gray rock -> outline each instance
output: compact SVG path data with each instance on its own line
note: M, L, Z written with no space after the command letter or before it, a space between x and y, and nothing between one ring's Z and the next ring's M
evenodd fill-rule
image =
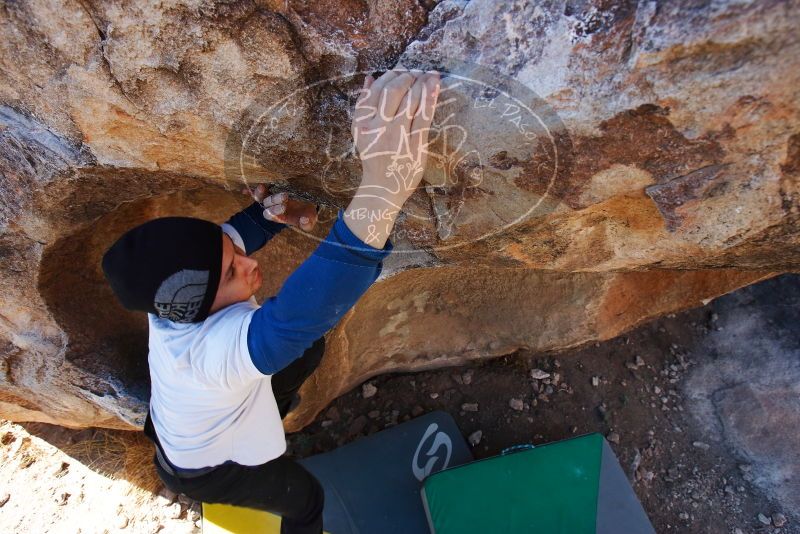
M532 379L538 380L542 380L550 377L550 373L549 373L537 368L530 370L530 375Z
M481 442L483 434L481 430L477 430L469 435L468 440L469 444L474 447L475 446L476 446Z
M370 383L367 383L362 386L362 398L367 399L373 397L377 392L377 387Z
M461 409L465 412L478 412L478 403L464 403L461 405Z
M165 514L168 518L177 519L181 516L183 512L183 508L179 502L176 502L168 506Z
M518 411L522 411L524 408L524 404L522 399L517 398L514 398L510 399L508 404L513 410Z

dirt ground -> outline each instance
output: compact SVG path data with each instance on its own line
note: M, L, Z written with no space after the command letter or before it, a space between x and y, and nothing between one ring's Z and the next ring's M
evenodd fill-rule
M782 307L797 315L794 303L800 302L800 278L792 277L717 300L707 306L657 320L612 340L553 355L532 354L522 350L496 360L458 368L378 377L338 399L305 431L289 436L290 453L301 457L323 452L430 411L442 409L453 416L479 459L494 455L509 446L522 443L543 443L597 431L608 437L658 533L800 533L799 516L756 478L746 453L713 436L706 422L693 411L694 395L686 387L694 368L711 365L727 355L708 350L708 339L724 334L725 310L752 304L756 309ZM4 421L0 427L2 463L0 478L0 532L197 532L198 505L161 489L150 466L151 447L141 435L100 430L73 431L40 424L15 425ZM767 336L800 337L796 328L783 328L778 320L775 331L764 331ZM794 300L783 302L788 292Z

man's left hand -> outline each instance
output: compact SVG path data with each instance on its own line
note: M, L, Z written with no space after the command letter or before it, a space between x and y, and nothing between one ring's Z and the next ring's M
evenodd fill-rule
M253 191L246 187L241 191L250 196L264 207L263 216L267 219L276 222L296 226L305 231L311 231L317 223L317 208L316 204L289 198L287 191L267 196L267 190L265 184L259 184Z

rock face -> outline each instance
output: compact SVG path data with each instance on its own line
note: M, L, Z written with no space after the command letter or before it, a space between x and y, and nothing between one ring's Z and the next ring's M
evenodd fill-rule
M397 252L386 261L381 279L329 335L326 359L287 424L298 429L336 396L376 373L429 368L509 353L519 347L552 351L614 336L649 318L698 304L742 286L800 266L800 34L797 2L726 3L569 1L545 3L474 1L216 2L36 1L0 6L0 171L0 363L0 415L9 419L128 428L140 426L148 395L146 319L120 309L103 279L98 259L122 231L149 218L168 214L200 216L220 222L246 201L237 193L242 181L266 181L323 205L322 222L312 236L288 229L258 254L269 274L258 298L274 294L291 271L311 253L359 181L359 161L350 149L349 114L364 72L389 69L396 64L445 70L445 98L437 112L427 182L409 201L393 238Z

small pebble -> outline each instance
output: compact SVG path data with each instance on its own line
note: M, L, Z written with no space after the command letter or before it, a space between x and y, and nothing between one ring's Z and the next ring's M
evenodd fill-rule
M509 400L509 405L513 410L518 411L522 411L524 408L524 404L522 400L522 399L517 398L513 398Z
M367 383L362 386L362 397L365 399L373 397L377 392L377 387L370 383Z
M757 516L758 521L765 525L771 525L771 519L762 513L759 513Z
M692 443L693 446L702 450L707 450L711 447L709 445L703 442L699 441L696 441Z
M182 511L182 507L179 502L175 502L168 507L166 513L167 517L174 519L180 518Z
M333 406L328 409L326 413L327 418L333 421L334 422L338 422L341 418L341 416L338 410L335 406Z
M593 387L595 387L599 386L600 381L599 377L595 376L594 375L591 379L591 383Z
M786 525L787 519L784 514L780 513L775 513L771 515L773 526L780 528Z
M173 503L177 498L177 494L170 490L169 488L164 487L159 491L157 499L164 502L159 503L165 506Z
M534 379L538 380L542 380L550 377L550 374L542 370L537 368L530 371L530 376Z
M478 430L469 435L468 440L469 444L474 447L475 446L477 446L480 442L482 438L482 430Z
M116 521L116 528L121 530L122 529L126 529L129 524L129 519L128 517L124 515L119 515Z
M461 405L461 409L466 412L477 412L478 410L478 404L476 403L465 403Z
M607 440L612 443L618 444L620 441L620 437L618 433L614 432L610 432L607 436Z
M435 400L436 399L439 397L439 393L433 392L435 393L430 393L430 398Z

